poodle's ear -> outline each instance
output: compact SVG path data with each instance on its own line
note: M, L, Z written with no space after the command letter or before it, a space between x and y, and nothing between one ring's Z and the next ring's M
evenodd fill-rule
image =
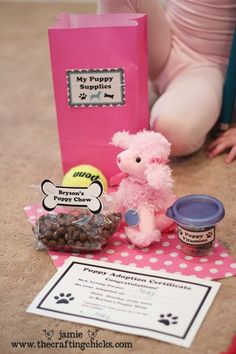
M164 165L150 164L146 169L145 174L148 184L155 189L160 190L167 190L172 188L173 186L173 180L171 174L172 171L168 165Z
M126 131L122 131L124 132L118 132L113 135L111 143L112 145L125 149L129 147L133 139L133 135L131 135Z

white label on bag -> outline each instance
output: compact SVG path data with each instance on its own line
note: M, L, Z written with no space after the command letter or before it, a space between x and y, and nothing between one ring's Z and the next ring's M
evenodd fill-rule
M56 208L57 205L64 206L82 207L87 207L91 212L95 214L99 213L102 209L102 204L99 198L103 191L103 186L100 181L94 181L87 187L72 187L56 186L49 180L44 180L41 185L41 189L45 196L42 202L42 204L45 210L51 211Z
M215 227L208 228L204 230L194 231L185 229L182 227L178 225L178 236L181 241L187 244L192 245L199 245L206 244L210 242L214 241L215 237Z
M125 92L124 71L121 67L116 69L105 69L73 70L67 70L66 73L67 77L68 97L68 102L69 106L74 107L85 106L110 106L125 105Z

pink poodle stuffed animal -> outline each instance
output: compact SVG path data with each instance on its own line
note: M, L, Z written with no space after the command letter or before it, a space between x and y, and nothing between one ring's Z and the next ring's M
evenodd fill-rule
M127 177L122 180L115 197L118 206L126 213L129 209L133 209L138 212L139 222L135 228L129 226L125 228L126 235L133 244L139 247L145 247L149 245L153 242L160 241L162 231L173 225L173 221L165 215L166 209L173 203L176 198L172 191L173 181L171 175L171 168L167 165L170 152L170 144L162 134L151 131L142 131L134 135L124 132L117 132L112 139L112 144L126 150L117 155L117 163L121 171L127 174Z

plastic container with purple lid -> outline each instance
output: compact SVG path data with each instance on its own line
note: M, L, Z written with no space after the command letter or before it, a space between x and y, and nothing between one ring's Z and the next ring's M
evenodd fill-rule
M167 209L167 216L175 220L178 226L178 235L182 251L187 254L193 256L203 256L208 254L212 251L215 238L215 225L225 216L225 211L222 203L217 199L211 196L202 194L193 194L178 199L172 206Z

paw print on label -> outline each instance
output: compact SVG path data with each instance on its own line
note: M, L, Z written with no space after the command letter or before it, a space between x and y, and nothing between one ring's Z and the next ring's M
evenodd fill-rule
M168 315L161 314L160 316L160 320L159 318L158 322L162 323L167 326L172 325L170 324L175 324L179 323L177 321L178 317L176 316L174 316L170 313L166 314Z
M84 93L81 93L79 96L79 97L81 100L85 100L87 97L88 96Z
M69 302L75 300L73 299L75 298L70 296L73 294L69 293L65 295L64 293L60 293L59 296L54 296L54 299L58 301L55 302L58 304L68 304Z
M210 231L206 234L207 238L211 238L212 236L212 232Z

